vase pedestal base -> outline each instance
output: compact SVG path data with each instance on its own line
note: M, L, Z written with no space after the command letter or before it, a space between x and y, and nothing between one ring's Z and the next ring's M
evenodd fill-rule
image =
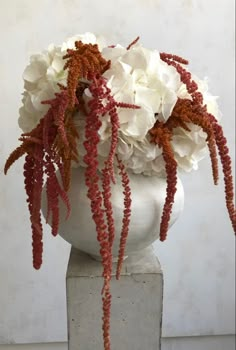
M100 256L89 254L89 255L92 259L97 261L99 262L103 261L102 260L101 256ZM112 260L113 263L117 263L118 261L118 257L113 257ZM124 256L123 260L124 259L125 261L128 257L129 256Z
M161 326L162 316L163 294L163 274L159 263L151 247L140 252L130 255L124 262L119 282L115 278L115 269L116 265L114 262L114 276L111 283L112 300L111 319L111 337L112 349L134 350L156 350L160 349ZM86 254L72 248L66 277L67 299L68 329L68 334L69 350L103 350L102 325L102 309L101 290L103 285L102 266L100 262L96 261Z

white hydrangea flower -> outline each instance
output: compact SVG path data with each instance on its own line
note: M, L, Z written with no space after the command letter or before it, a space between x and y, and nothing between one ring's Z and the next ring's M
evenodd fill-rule
M97 37L91 33L80 34L66 40L61 46L49 45L48 49L39 54L31 56L30 63L26 68L23 75L25 86L22 101L23 105L20 109L19 125L24 132L31 131L46 113L48 106L40 103L44 100L53 98L55 92L59 91L58 83L66 84L67 72L63 70L64 62L63 58L68 48L73 49L75 41L80 40L84 43L98 44L99 48L104 58L111 61L111 67L104 74L115 101L138 105L140 109L130 109L118 108L120 126L117 153L128 169L138 174L165 176L165 165L162 155L162 149L150 142L149 131L158 119L161 122L166 122L171 115L178 98L184 98L191 99L185 85L181 82L180 77L175 68L162 61L159 54L156 50L149 50L136 43L128 50L120 45L113 47L107 47L103 38ZM179 169L188 172L198 168L198 162L207 154L206 135L198 126L190 124L190 132L176 127L171 142ZM111 126L109 114L101 117L102 126L99 131L100 141L98 148L98 157L101 168L109 152L111 137ZM217 98L209 93L207 79L201 80L197 77L193 76L202 94L209 113L213 114L218 120L221 116L217 103ZM78 149L80 166L85 166L83 159L85 152L83 144L85 140L85 116L80 112L74 117L79 133ZM88 88L84 93L84 100L86 104L92 98Z
M18 122L21 129L25 132L29 132L37 125L39 121L45 114L48 109L48 105L44 105L40 102L53 98L55 93L59 91L58 83L65 85L67 78L67 71L63 69L65 62L62 57L66 54L67 49L73 49L75 42L80 40L84 43L98 44L101 51L105 44L103 38L97 38L93 33L84 33L86 34L74 36L68 39L60 46L56 46L53 44L49 44L48 49L40 53L31 56L29 64L24 71L23 75L25 92L24 90L22 102L23 104L19 111L20 116Z

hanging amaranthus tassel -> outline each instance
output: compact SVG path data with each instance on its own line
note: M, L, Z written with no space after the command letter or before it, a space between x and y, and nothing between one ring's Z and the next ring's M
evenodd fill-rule
M40 211L41 206L37 199L41 196L43 180L42 164L38 164L42 162L42 150L38 148L35 153L36 157L27 155L24 168L25 188L27 195L28 208L29 208L32 233L33 260L33 265L35 269L39 269L42 263L42 255L43 247L42 238L43 236Z
M70 160L76 158L75 140L71 140L69 136L67 139L68 131L63 116L66 110L68 102L66 91L61 91L61 93L56 94L55 98L45 102L51 106L43 119L41 119L39 123L31 132L22 134L19 140L23 143L9 156L4 169L6 174L11 165L22 156L26 154L24 170L25 182L25 187L30 215L33 241L33 266L38 270L42 263L42 253L43 247L42 238L43 234L41 220L41 199L44 173L46 176L46 190L48 206L47 221L52 214L52 233L54 236L58 233L59 223L59 197L63 200L67 207L67 216L69 215L70 207L67 191L59 183L56 174L57 169L59 169L63 179L65 175L64 167L65 157L69 157ZM65 178L61 183L66 183Z
M236 214L234 198L234 189L232 172L231 159L229 155L229 150L227 146L227 141L223 133L223 130L221 126L220 126L212 115L208 115L210 116L214 124L214 130L216 143L218 148L219 154L221 161L224 176L225 190L225 196L226 204L231 222L235 233L236 233Z
M110 284L112 265L112 259L111 246L109 242L106 223L105 224L104 214L102 207L103 200L101 192L98 185L99 179L98 173L97 148L99 141L98 131L101 126L101 122L99 119L99 115L98 111L101 107L100 100L96 96L102 92L102 88L98 87L92 87L91 89L94 97L89 103L90 111L86 119L86 124L85 133L86 141L83 143L87 153L84 157L84 161L87 165L85 172L85 182L88 188L88 192L87 195L90 200L92 216L96 226L97 235L97 239L100 245L100 252L102 260L103 268L104 285L103 288L103 330L104 346L105 350L110 350L110 335L109 331L110 327Z
M119 279L121 271L125 253L126 242L127 240L129 229L130 220L131 214L131 192L129 184L129 179L124 166L121 160L116 156L120 173L122 183L124 191L123 190L124 198L124 212L123 221L122 219L123 224L121 233L120 244L118 260L116 274L116 279Z
M188 131L190 128L191 123L200 126L207 135L207 140L212 166L212 170L214 182L216 185L218 182L218 166L216 148L217 145L221 161L224 175L226 204L231 222L236 234L236 213L234 200L233 179L231 165L231 159L229 155L229 151L227 145L227 141L223 134L222 128L218 123L215 117L208 113L206 106L203 106L204 101L203 96L198 90L198 86L191 76L191 73L186 70L181 64L188 64L188 61L178 56L164 53L160 54L161 59L169 65L175 67L180 76L181 81L186 85L187 90L192 97L192 101L179 99L176 104L170 117L166 123L166 127L171 131L171 138L173 135L173 129L177 127L183 128Z
M167 128L172 132L177 127L183 128L188 131L190 131L189 126L191 123L199 126L208 135L206 140L208 147L211 161L214 184L217 185L219 176L218 169L218 164L216 147L216 143L214 131L214 125L210 120L206 108L198 105L190 100L186 99L178 99L178 100L173 110L172 114L166 123Z
M104 346L105 350L110 350L110 312L111 304L110 283L112 271L112 249L115 232L111 199L111 181L115 182L114 168L114 160L118 139L118 132L119 124L117 108L139 108L129 104L117 103L112 96L110 90L106 85L106 80L100 76L94 75L90 75L91 84L89 88L93 98L88 102L89 111L86 117L85 138L84 146L87 152L84 157L84 161L87 165L85 172L85 181L88 188L88 198L90 199L92 216L96 226L97 238L100 245L100 252L102 260L104 283L102 291L103 297L103 330ZM103 192L100 191L99 186L98 163L97 156L98 154L97 149L100 138L98 132L102 124L100 118L106 114L110 115L110 119L112 124L112 136L110 149L107 161L105 163L102 172L102 182ZM105 221L102 205L104 205L106 215L107 225Z
M166 173L167 177L167 182L166 197L161 221L160 230L160 240L163 241L166 239L167 235L170 218L171 213L175 195L177 188L176 189L177 181L177 163L174 157L174 153L171 146L171 133L169 129L161 122L157 121L153 128L150 131L151 141L155 143L160 147L161 147L163 151L162 155L165 162Z

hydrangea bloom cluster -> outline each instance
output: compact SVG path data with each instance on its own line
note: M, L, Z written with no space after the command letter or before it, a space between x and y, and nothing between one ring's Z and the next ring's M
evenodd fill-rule
M67 49L74 48L75 40L80 40L84 43L98 44L101 53L104 58L111 61L111 66L103 75L116 101L139 105L140 109L119 110L120 127L119 131L117 152L126 167L135 173L142 173L146 175L164 175L165 166L162 155L162 150L150 142L149 131L157 120L166 122L171 115L178 98L192 99L175 68L162 60L158 51L146 49L137 43L128 50L120 45L109 47L105 46L105 41L96 37L91 32L70 38L60 46L50 45L46 51L31 57L30 63L26 68L23 75L25 86L19 120L19 125L24 132L28 132L32 130L46 113L48 106L40 102L53 98L54 94L60 90L58 83L62 84L66 83L68 71L63 69L65 63L63 59ZM206 156L207 152L206 133L198 126L192 124L188 132L178 127L173 131L172 146L179 169L188 172L194 169L198 169L198 162ZM98 153L101 167L108 154L111 134L111 125L109 115L102 117L102 125L99 131L100 138ZM219 119L220 113L217 103L217 97L211 95L208 91L207 79L201 80L194 77L202 94L209 113ZM85 117L80 110L74 117L79 131L78 152L80 156L80 165L84 165L82 157L85 153L83 144L85 137ZM83 98L87 106L90 97L90 91L85 88Z
M69 39L61 46L50 45L47 51L33 56L24 73L25 89L23 96L23 105L20 110L19 126L24 130L20 138L21 144L10 154L5 166L5 173L16 160L25 155L24 171L25 187L32 231L33 247L33 266L38 270L42 263L43 241L43 230L41 220L41 201L43 185L45 184L48 208L47 220L51 219L52 234L57 235L59 227L59 199L64 202L70 215L70 202L68 196L72 164L85 167L85 182L100 249L104 281L102 290L103 312L103 327L104 349L110 350L110 315L111 301L110 284L112 273L112 251L115 233L111 190L111 186L115 185L116 177L120 176L123 187L124 207L116 276L119 280L128 235L131 212L132 195L129 183L129 171L150 176L165 176L167 185L165 202L161 219L160 240L164 241L167 236L168 228L176 191L178 169L189 171L196 168L208 149L211 161L214 184L218 183L218 153L224 177L226 205L233 228L236 232L236 219L231 162L226 139L218 120L220 114L215 97L208 92L207 82L194 77L186 68L188 61L178 56L144 48L135 40L126 48L119 45L109 46L89 32Z

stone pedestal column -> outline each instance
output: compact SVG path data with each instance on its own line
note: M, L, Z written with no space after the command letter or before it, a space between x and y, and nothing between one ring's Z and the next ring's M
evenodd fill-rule
M118 281L113 277L111 285L112 297L111 324L111 334L112 350L160 350L160 345L162 314L163 282L163 275L160 264L155 255L152 248L147 248L141 252L128 257L124 262L120 280ZM67 273L67 301L68 323L68 332L69 350L103 350L102 327L102 310L101 289L103 284L102 269L101 263L94 260L86 254L72 248Z

